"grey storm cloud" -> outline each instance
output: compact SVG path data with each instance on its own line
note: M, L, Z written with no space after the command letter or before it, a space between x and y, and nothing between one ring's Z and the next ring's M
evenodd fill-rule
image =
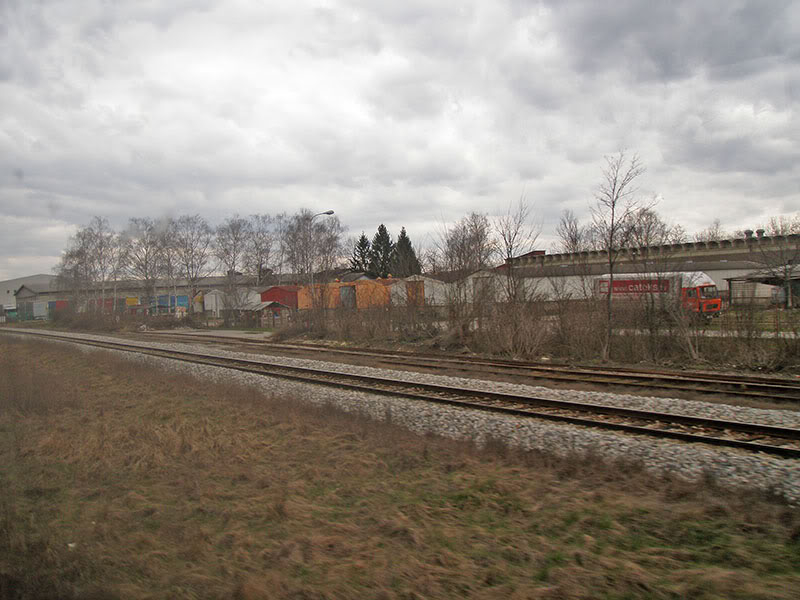
M648 168L641 192L661 196L660 211L690 230L706 227L725 205L731 230L800 207L798 154L800 146L800 8L794 2L710 2L466 1L381 3L347 0L324 4L218 0L108 3L101 0L6 1L0 4L0 279L50 270L72 231L98 214L121 229L132 215L158 217L199 212L215 223L233 214L334 208L351 233L372 232L383 221L395 234L404 224L413 240L431 239L442 226L474 211L498 214L525 191L543 225L542 244L550 244L560 211L568 207L585 219L605 156L621 149L639 153Z
M740 79L769 68L775 58L798 58L798 27L800 23L800 8L790 0L770 1L695 2L691 0L665 3L652 3L629 0L615 2L612 11L605 4L588 1L574 2L552 3L554 14L573 63L582 71L623 69L633 78L655 79L661 81L690 77L699 70L706 71L712 79Z

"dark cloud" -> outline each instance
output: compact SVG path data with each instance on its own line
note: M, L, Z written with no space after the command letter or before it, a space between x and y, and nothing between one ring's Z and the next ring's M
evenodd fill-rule
M694 170L700 171L761 173L767 175L794 170L800 159L800 148L788 146L771 146L748 137L734 137L725 139L706 138L702 139L679 139L665 148L665 158L675 163L680 163Z
M610 70L622 70L635 79L671 80L688 78L701 69L713 79L741 79L774 65L774 60L797 58L800 15L797 5L789 0L770 2L753 1L711 2L695 2L691 0L665 3L653 3L631 0L609 3L586 1L552 2L552 10L572 61L581 72L588 73Z

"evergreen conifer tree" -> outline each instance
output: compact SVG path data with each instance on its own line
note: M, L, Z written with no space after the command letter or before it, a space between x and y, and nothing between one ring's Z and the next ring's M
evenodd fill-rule
M402 278L421 273L421 266L417 257L414 249L404 227L403 227L397 239L395 250L395 256L392 267L392 276Z
M372 242L368 272L374 276L384 278L388 276L391 272L391 268L394 260L395 250L395 245L385 226L382 223L378 228Z
M371 253L371 245L369 240L363 231L361 235L354 246L352 255L350 261L350 269L354 272L366 272L369 270L369 266Z

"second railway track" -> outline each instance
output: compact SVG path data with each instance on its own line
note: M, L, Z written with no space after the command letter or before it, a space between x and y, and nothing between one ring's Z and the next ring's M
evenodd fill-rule
M333 348L321 345L260 342L238 338L224 338L210 335L160 333L151 335L156 339L170 339L185 342L207 342L226 345L251 345L267 350L294 353L322 352L331 355L372 358L390 367L418 368L476 373L507 374L511 376L565 383L585 383L603 386L616 386L640 389L698 394L735 396L759 401L800 403L800 380L781 379L761 376L703 372L673 372L661 370L648 371L621 367L597 367L557 365L547 365L510 360L488 359L477 357L445 356L428 353L418 353L357 348Z
M137 353L276 377L361 392L397 396L510 415L554 421L633 434L714 445L770 454L795 459L800 458L800 429L624 408L619 407L510 394L445 385L411 382L400 379L334 372L317 368L282 365L259 360L218 356L201 353L149 347L137 344L65 334L35 333L35 337L43 337L103 348ZM10 333L32 334L23 330L4 330Z

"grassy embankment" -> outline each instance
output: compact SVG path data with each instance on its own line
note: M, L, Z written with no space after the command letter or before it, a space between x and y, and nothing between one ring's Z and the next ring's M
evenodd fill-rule
M793 598L800 587L800 512L757 494L722 490L709 481L693 482L654 478L631 465L605 464L593 457L553 458L414 436L394 426L343 415L331 408L315 409L289 399L265 398L253 390L218 386L146 368L116 357L37 342L0 340L0 598L82 597L121 598Z

